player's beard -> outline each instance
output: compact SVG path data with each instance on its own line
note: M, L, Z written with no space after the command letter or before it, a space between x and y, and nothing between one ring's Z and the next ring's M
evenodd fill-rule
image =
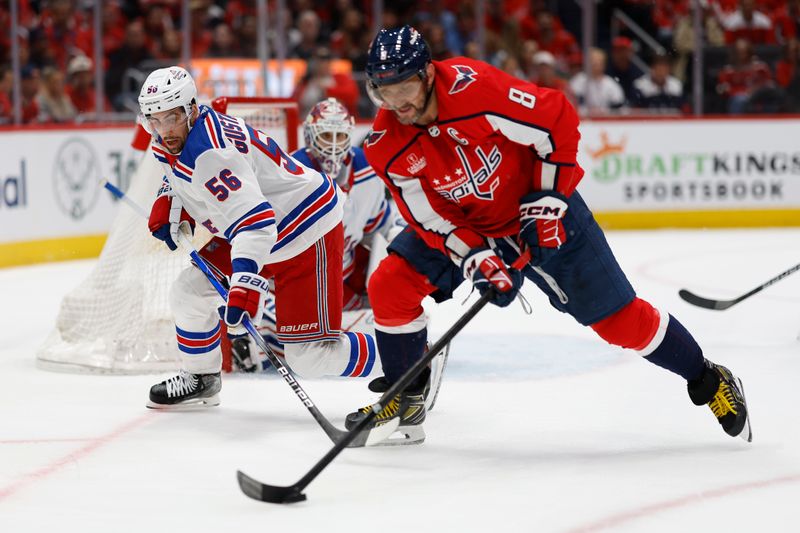
M185 138L181 138L176 136L170 136L162 139L162 144L171 154L175 155L180 154L185 144Z
M417 106L413 104L409 104L409 109L401 116L398 111L395 111L395 115L398 121L399 122L404 125L410 125L414 123L423 115L424 109ZM415 113L409 113L413 109Z

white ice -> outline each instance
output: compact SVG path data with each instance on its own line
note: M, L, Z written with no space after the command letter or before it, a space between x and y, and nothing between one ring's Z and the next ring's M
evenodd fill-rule
M462 532L800 532L800 272L722 313L691 307L676 296L683 287L709 297L728 298L740 295L800 261L800 229L778 230L611 232L608 239L639 294L676 315L693 332L710 359L725 364L743 379L752 416L753 443L725 436L708 409L691 405L682 379L598 340L593 333L552 309L532 285L525 293L533 304L533 316L525 316L519 306L485 309L454 343L438 403L425 425L428 440L421 446L346 450L306 488L307 502L283 506L248 500L236 487L236 469L271 484L294 484L332 445L284 382L274 377L225 376L221 407L191 414L154 412L144 409L148 387L162 376L99 376L50 373L35 368L35 350L53 326L61 296L90 273L91 260L0 271L0 377L0 532L221 532L225 531ZM303 381L304 387L332 422L342 426L345 413L372 400L365 381ZM435 338L463 311L464 286L455 301L431 310Z

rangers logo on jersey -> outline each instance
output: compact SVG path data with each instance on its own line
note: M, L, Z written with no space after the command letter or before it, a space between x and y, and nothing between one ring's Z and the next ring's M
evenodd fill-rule
M465 65L451 65L453 69L455 69L457 73L456 78L449 92L450 95L460 92L464 90L477 79L477 72L472 68Z
M383 137L387 130L383 130L375 131L371 130L368 134L364 142L365 146L371 146L375 144Z

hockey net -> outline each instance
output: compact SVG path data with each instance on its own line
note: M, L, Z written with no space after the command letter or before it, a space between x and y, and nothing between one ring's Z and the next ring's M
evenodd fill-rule
M121 205L99 258L91 274L62 300L55 327L37 354L37 366L50 370L80 372L119 373L143 373L168 371L178 367L179 355L176 343L174 324L169 306L169 288L182 269L189 265L188 254L180 251L170 252L164 244L151 236L144 220L129 207ZM244 118L251 126L264 132L289 151L296 150L299 119L296 103L288 99L244 97L220 97L211 104L218 111ZM148 147L125 193L148 210L160 185L163 172ZM198 223L193 241L196 248L202 247L212 236Z

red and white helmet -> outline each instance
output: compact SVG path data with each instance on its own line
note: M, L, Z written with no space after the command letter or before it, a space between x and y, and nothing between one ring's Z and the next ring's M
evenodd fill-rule
M142 124L151 132L146 119L152 114L180 107L186 112L187 120L191 113L191 106L196 103L197 91L195 83L191 75L184 68L176 66L154 70L146 79L141 89L138 101L143 119Z
M354 128L354 119L340 102L334 98L328 98L314 105L304 121L304 137L306 146L314 159L318 162L325 173L336 179L341 169L342 164L350 152L352 135Z

